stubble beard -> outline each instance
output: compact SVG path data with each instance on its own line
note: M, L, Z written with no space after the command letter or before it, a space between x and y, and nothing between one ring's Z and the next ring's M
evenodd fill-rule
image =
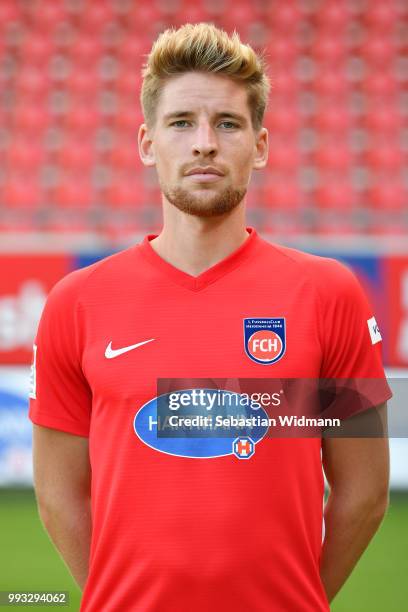
M202 197L196 195L179 187L172 190L167 190L162 187L162 191L169 202L181 211L191 215L206 218L219 216L228 213L238 206L243 199L246 193L246 188L240 189L235 189L231 187L227 187L219 193L212 196Z

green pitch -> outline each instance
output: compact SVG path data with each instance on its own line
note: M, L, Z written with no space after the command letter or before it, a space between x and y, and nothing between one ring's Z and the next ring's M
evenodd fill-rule
M37 515L33 493L29 490L10 490L0 489L0 523L1 527L0 566L0 590L15 590L70 591L70 605L58 609L74 611L79 609L80 593L43 529ZM408 564L408 493L396 493L391 495L391 503L387 516L380 529L348 581L333 603L331 612L400 612L405 609L408 596L408 582L407 578ZM32 607L22 606L17 609L29 610L50 610L50 607L39 606Z

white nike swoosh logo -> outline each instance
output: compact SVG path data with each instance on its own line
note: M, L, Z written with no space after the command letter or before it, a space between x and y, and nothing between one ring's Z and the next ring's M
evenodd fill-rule
M141 346L154 340L156 339L149 339L129 346L117 349L112 349L112 342L109 343L105 351L105 357L108 359L114 358L120 355L137 348Z

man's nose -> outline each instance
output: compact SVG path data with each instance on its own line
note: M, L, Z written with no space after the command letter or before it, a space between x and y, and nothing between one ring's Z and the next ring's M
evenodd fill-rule
M208 122L204 122L199 124L195 133L193 148L193 153L196 155L201 155L206 156L211 155L215 155L218 149L217 141L216 136L212 127Z

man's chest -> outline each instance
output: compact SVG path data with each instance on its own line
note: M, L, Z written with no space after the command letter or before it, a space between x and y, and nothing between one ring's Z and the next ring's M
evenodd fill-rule
M246 291L244 286L237 293L211 291L206 294L187 292L181 297L165 291L160 299L151 300L151 296L136 292L133 299L111 299L109 304L94 305L84 320L85 329L82 360L83 368L95 398L101 396L125 400L134 397L150 396L157 389L157 378L240 378L319 377L322 353L319 335L319 324L316 305L308 292L300 286L282 295L275 291Z

